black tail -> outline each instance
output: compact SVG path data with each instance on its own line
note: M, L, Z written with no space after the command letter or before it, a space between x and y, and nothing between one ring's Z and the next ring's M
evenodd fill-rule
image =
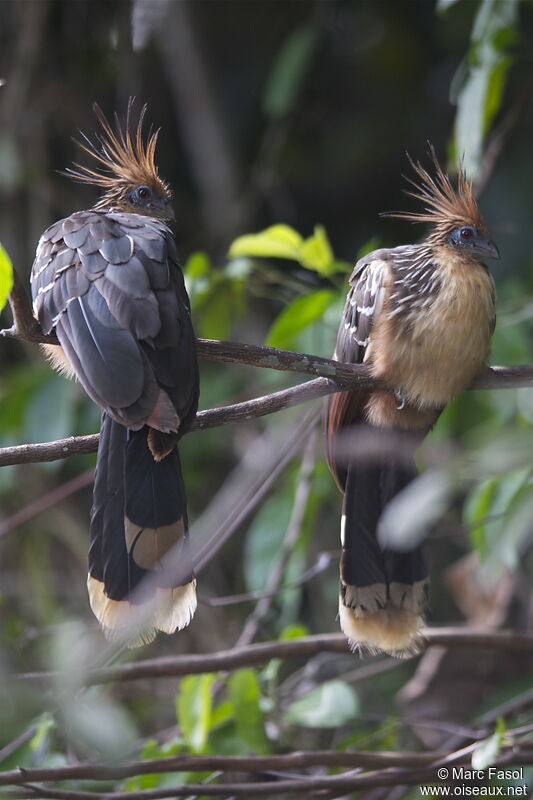
M421 547L399 553L383 549L378 542L377 531L380 518L387 504L418 475L414 459L405 453L401 462L391 461L384 456L377 457L370 462L360 460L351 462L346 470L341 536L343 549L340 566L341 585L339 610L342 629L355 646L372 651L386 651L397 656L406 655L417 651L427 584L427 568Z
M134 611L144 605L149 610L141 611L143 631L133 644L151 641L157 629L171 633L184 627L190 622L196 607L195 583L189 550L186 499L178 452L176 447L160 461L155 460L148 445L149 428L145 426L139 431L128 430L103 413L91 518L88 585L91 606L109 638L138 629L139 623Z

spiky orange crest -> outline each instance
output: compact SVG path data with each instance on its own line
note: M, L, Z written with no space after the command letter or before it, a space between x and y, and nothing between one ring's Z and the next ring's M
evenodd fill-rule
M408 182L413 188L405 193L425 204L423 210L416 212L392 212L384 215L414 222L421 222L430 224L434 227L428 239L437 242L443 240L455 229L464 225L470 225L483 235L488 235L488 229L480 213L474 193L472 182L468 180L462 166L459 170L456 189L452 184L451 180L438 161L434 148L430 144L429 151L434 167L433 176L420 162L416 162L408 155L409 161L419 180L407 178Z
M159 130L149 131L146 143L143 139L143 126L147 105L141 108L136 128L132 125L134 98L129 98L125 129L121 125L115 112L115 131L97 103L92 106L101 128L96 144L82 133L84 141L74 140L80 148L98 162L100 169L74 163L75 169L66 169L68 176L78 181L101 187L105 192L93 208L99 209L128 205L127 197L130 190L134 187L145 184L151 187L159 197L170 200L172 196L170 188L159 176L155 161L155 153Z

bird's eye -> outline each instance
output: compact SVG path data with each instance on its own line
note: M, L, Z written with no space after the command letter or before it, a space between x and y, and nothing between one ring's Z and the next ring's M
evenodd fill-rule
M467 240L471 239L474 235L474 229L470 227L464 227L460 229L460 236L462 240Z
M149 187L145 186L140 186L137 190L137 194L140 200L147 200L150 196L151 193Z

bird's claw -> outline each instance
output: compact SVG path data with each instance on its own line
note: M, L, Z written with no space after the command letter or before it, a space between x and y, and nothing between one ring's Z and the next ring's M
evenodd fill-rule
M395 397L399 404L396 408L398 409L396 410L401 410L406 406L407 402L406 398L402 396L401 392L397 391L394 393Z

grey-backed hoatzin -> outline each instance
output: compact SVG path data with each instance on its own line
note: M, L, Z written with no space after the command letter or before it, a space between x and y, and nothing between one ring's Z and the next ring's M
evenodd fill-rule
M188 430L196 414L198 399L198 365L189 302L178 260L174 238L166 222L174 217L169 186L159 177L154 158L158 132L150 132L145 142L142 130L146 107L142 108L136 128L132 128L132 104L130 100L125 131L116 118L116 131L95 105L101 129L97 145L87 139L79 146L97 161L95 169L77 164L70 176L105 190L92 209L79 211L47 228L39 241L31 278L34 312L45 334L55 331L60 344L44 346L55 368L77 378L91 399L103 409L91 518L88 585L91 607L109 638L133 627L132 610L144 606L143 631L133 644L150 641L158 629L170 633L189 624L196 607L195 581L189 552L186 498L176 441Z
M398 553L380 544L378 529L382 515L389 502L417 476L411 443L423 440L446 405L485 369L495 322L495 285L482 259L500 257L477 207L472 185L460 170L456 190L430 150L434 163L431 171L411 162L416 174L408 194L422 202L423 210L387 215L430 224L429 233L421 243L373 251L356 262L333 356L339 361L366 364L373 376L385 385L379 390L358 390L332 395L327 404L325 419L327 459L344 498L341 524L340 603L340 626L355 648L388 652L396 656L406 656L418 649L427 584L428 573L421 547ZM384 456L369 459L350 449L348 436L355 433L385 437L387 430L391 441L406 440L400 459Z

